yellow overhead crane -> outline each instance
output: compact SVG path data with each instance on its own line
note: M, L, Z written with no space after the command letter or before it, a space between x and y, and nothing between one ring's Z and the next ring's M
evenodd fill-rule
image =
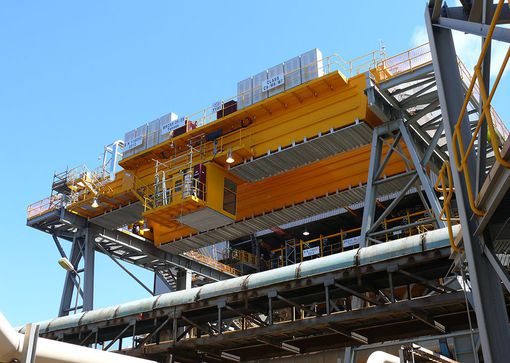
M76 196L66 207L69 211L88 218L100 218L120 208L138 203L143 206L144 236L159 246L204 231L251 218L299 203L366 183L370 157L371 129L383 122L369 108L366 94L367 74L363 73L347 78L337 69L319 77L224 116L121 160L118 164L125 169L116 174L113 180L96 178L100 183L92 183L94 176L89 173L69 181L68 186ZM405 171L405 165L401 158L391 157L386 169L388 176ZM372 69L372 77L388 76L387 71Z

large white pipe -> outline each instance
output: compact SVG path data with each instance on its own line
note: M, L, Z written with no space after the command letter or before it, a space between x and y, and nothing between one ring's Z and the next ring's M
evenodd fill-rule
M128 356L100 350L42 338L38 338L36 346L36 363L155 363L152 361ZM20 361L22 357L24 335L16 332L1 312L0 314L0 363L9 363L16 359Z
M367 363L400 363L400 358L396 356L390 354L383 351L376 351L371 354L367 360Z

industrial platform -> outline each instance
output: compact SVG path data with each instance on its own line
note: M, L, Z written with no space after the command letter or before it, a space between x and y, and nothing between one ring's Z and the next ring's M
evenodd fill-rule
M510 30L499 25L510 22L510 10L506 2L462 1L462 6L450 7L438 0L429 2L424 15L430 42L396 55L387 55L383 48L346 62L337 54L326 56L317 48L297 55L238 82L236 95L183 117L171 112L129 131L104 148L103 161L98 167L78 166L54 174L50 196L28 207L27 225L50 235L61 256L61 265L68 270L57 318L18 329L11 336L36 342L35 326L43 342L56 341L122 354L132 360L161 362L286 361L331 361L330 352L343 362L505 362L510 353L508 316L510 283L510 212L510 134L491 102L510 56L510 50L490 88L490 41L510 42ZM146 299L94 310L94 253L106 254L149 293ZM479 35L485 39L475 71L468 70L455 53L451 30ZM155 273L153 286L146 286L122 262L136 265ZM72 244L69 256L62 248L62 240Z

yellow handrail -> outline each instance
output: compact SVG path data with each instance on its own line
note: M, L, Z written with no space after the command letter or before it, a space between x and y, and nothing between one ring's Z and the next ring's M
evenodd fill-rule
M491 101L497 87L502 76L510 55L510 47L507 52L505 58L499 71L493 87L488 97L483 78L481 67L488 49L505 0L500 0L497 6L489 28L487 36L483 44L481 52L477 62L474 68L474 75L471 80L458 118L456 123L452 137L452 152L456 169L463 174L466 184L469 203L473 213L481 217L486 213L476 205L475 198L472 188L471 177L466 169L468 156L469 156L484 120L486 119L491 143L496 160L505 168L510 168L510 163L503 159L500 152L492 117L491 112ZM464 141L461 134L462 121L465 115L477 80L478 80L479 89L483 104L482 111L470 141L466 150L464 148ZM485 145L478 145L479 149Z
M432 58L428 43L426 43L385 59L381 60L377 65L375 69L376 74L375 75L377 83L388 80L397 76L414 70L432 62Z
M58 208L63 205L63 198L61 194L56 194L45 198L37 202L30 204L27 209L27 219L29 220L50 211Z
M434 186L435 190L442 193L444 201L443 206L440 212L439 218L447 223L451 249L455 252L461 252L463 249L456 246L454 239L452 225L452 221L454 220L458 221L460 219L451 217L450 205L453 195L454 191L453 184L452 175L449 162L445 161L439 173L438 178ZM448 183L446 183L444 174L446 171L448 178Z
M303 256L302 252L303 248L303 244L310 245L315 243L319 243L320 251L321 256L324 255L324 239L332 239L340 236L340 242L339 246L341 251L343 251L343 243L344 237L350 234L355 233L359 233L362 229L359 227L347 230L342 230L338 232L328 235L321 235L317 238L312 239L304 241L302 240L295 242L294 246L300 248L300 257L302 262ZM406 210L406 215L402 216L393 217L385 220L385 224L390 224L394 222L401 221L404 219L408 219L409 220L414 217L422 216L428 213L431 213L431 210L423 210L419 211L410 213ZM275 253L277 255L282 255L285 247L281 247L272 250L271 252ZM329 247L331 253L333 247L330 243ZM412 229L409 229L409 235L412 235ZM388 241L388 237L386 234L386 238Z

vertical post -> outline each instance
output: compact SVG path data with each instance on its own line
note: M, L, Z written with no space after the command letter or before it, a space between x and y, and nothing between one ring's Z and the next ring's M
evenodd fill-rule
M272 303L272 299L277 296L277 292L275 291L270 291L268 294L268 309L269 325L272 325L273 323L273 314Z
M173 320L172 330L173 344L175 345L177 341L178 333L178 321L176 317L174 317Z
M367 183L364 207L361 231L360 236L359 247L366 247L368 243L366 238L367 232L371 227L374 220L376 209L376 187L374 184L375 179L381 157L382 148L382 144L379 139L378 131L374 128L373 132L371 152L370 160Z
M25 330L24 340L22 350L22 358L21 363L34 363L35 361L37 341L39 332L39 326L36 324L27 324Z
M190 289L192 286L192 272L191 270L183 269L179 269L177 273L176 280L176 287L177 291Z
M218 333L221 334L222 334L222 309L223 305L222 303L218 303L218 307L217 305L218 311L217 317Z
M389 271L388 273L389 285L391 297L391 302L394 303L395 301L394 287L393 282L393 273Z
M269 295L268 298L268 319L269 325L272 325L273 323L273 318L272 303L272 299Z
M81 294L81 289L79 286L75 276L73 272L67 272L62 293L61 301L59 309L58 317L69 315L71 308L73 293L75 287L77 290L77 294ZM79 231L73 236L73 240L70 255L70 261L75 268L77 268L82 258L83 253L80 242L81 237L78 235Z
M83 253L84 261L84 270L83 293L83 311L88 311L93 309L94 285L94 266L95 252L94 245L95 241L88 228L85 230L84 249Z
M353 359L355 355L355 353L353 347L346 347L345 350L343 363L353 363Z
M132 349L134 349L136 345L135 339L136 335L136 319L133 323L132 338ZM96 330L96 342L97 340L97 334L98 334Z
M463 176L452 166L452 172L460 221L463 231L464 248L467 259L475 311L480 335L482 349L485 361L497 363L507 361L510 354L510 331L508 327L508 318L500 280L482 252L483 237L475 235L477 224L469 205L467 194L467 186ZM451 153L453 144L452 135L464 100L464 96L460 86L461 82L451 30L434 26L432 22L431 11L427 6L425 13L425 17L437 86L448 148ZM467 141L471 138L469 119L466 115L462 121L460 137ZM466 171L472 178L476 171L476 161L475 156L472 152L468 157Z
M478 135L478 150L477 159L476 182L476 190L478 193L485 179L486 161L487 129L487 120L485 117ZM491 51L491 44L489 44L487 51L482 64L481 71L483 79L478 82L483 82L486 90L490 90L490 73ZM491 9L493 1L483 0L482 19L482 24L490 24L490 20L492 15ZM484 104L481 94L479 100L479 115L482 116ZM481 47L485 41L486 37L481 37ZM497 135L491 135L491 137L497 137Z
M329 289L329 285L325 283L325 298L326 314L329 315L331 310L330 307L330 302Z

